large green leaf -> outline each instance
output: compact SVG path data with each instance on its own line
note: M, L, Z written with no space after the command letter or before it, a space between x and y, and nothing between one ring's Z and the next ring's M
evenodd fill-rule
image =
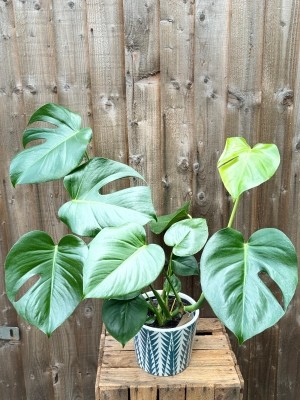
M19 153L11 162L10 171L11 180L13 185L19 184L43 182L62 178L79 165L84 155L87 145L91 139L92 133L91 128L81 128L81 117L61 106L50 103L41 107L34 113L29 121L29 125L38 121L52 123L57 128L30 128L26 129L23 135L23 143L24 147L31 142L40 139L44 139L44 142L28 148Z
M234 200L241 194L246 191L257 186L271 178L278 168L280 161L280 155L277 146L274 144L258 144L251 148L247 143L245 139L241 137L232 137L227 139L225 148L218 162L218 167L221 178L227 190Z
M230 228L226 228L213 235L206 245L201 258L200 269L202 290L206 298L216 314L223 322L237 337L240 343L273 325L283 316L295 291L297 283L297 257L293 245L284 233L276 229L268 228L257 231L252 235L248 242L245 242L241 233ZM283 304L282 307L271 291L258 275L265 272L281 289Z
M118 227L104 228L92 241L89 246L89 255L84 267L84 289L85 297L108 298L123 296L141 289L153 282L158 276L164 265L165 257L163 249L159 246L155 244L146 245L146 234L143 227L135 223L131 223Z
M137 334L145 322L147 318L148 307L144 298L140 296L130 300L122 300L112 299L104 301L102 311L102 317L106 328L109 333L124 346L131 339Z
M150 226L151 231L156 234L159 234L170 227L173 224L181 220L188 218L189 214L188 215L189 210L190 202L185 202L184 205L174 212L173 213L157 217L157 221L151 221Z
M196 253L202 249L206 242L208 237L208 230L206 220L201 218L193 218L180 221L172 225L166 232L164 236L164 240L167 245L173 247L173 253L177 256L184 257L192 255Z
M5 275L7 295L19 314L30 323L49 335L68 318L82 299L82 274L83 264L88 252L87 247L83 241L75 236L71 235L64 236L56 246L49 235L41 231L33 231L22 236L9 252L5 265Z
M105 185L119 179L126 177L144 178L132 168L124 164L111 160L103 158L95 158L76 169L73 173L65 177L64 184L72 199L61 207L59 211L59 216L70 228L75 233L85 236L95 236L102 228L112 226L118 226L133 221L142 225L146 224L150 220L155 218L155 213L152 201L150 188L146 186L138 186L121 190L104 195L99 192Z

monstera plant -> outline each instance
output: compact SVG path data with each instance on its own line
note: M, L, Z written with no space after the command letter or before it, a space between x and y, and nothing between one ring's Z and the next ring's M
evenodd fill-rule
M7 295L19 314L30 323L49 335L68 318L84 298L103 298L103 319L108 330L123 345L140 331L145 324L163 329L177 319L181 325L186 316L196 311L206 299L222 322L234 332L240 343L276 323L285 312L297 286L297 258L293 245L284 233L274 228L261 229L245 240L242 233L232 228L241 195L271 178L279 167L280 157L275 144L257 144L252 149L242 137L229 138L218 163L218 168L226 189L232 197L233 207L228 226L214 234L207 242L208 231L205 219L190 217L188 202L171 214L157 217L151 198L151 192L141 175L128 165L101 157L90 158L87 149L92 136L91 128L82 128L80 116L57 104L45 104L33 114L23 135L24 148L11 162L10 173L12 184L32 184L62 179L70 198L58 211L58 216L68 227L72 233L60 238L52 239L47 233L40 231L29 232L20 238L7 255L5 269ZM203 292L197 301L183 302L180 292L181 286L180 276L200 275ZM107 185L123 178L139 180L139 185L115 191L102 191ZM154 234L163 234L164 250L160 245L148 243L144 226L148 223ZM278 301L263 279L264 274L268 275L280 288L282 300ZM161 273L164 284L159 292L153 284ZM195 256L204 247L199 267ZM148 333L137 341L144 341ZM87 245L84 237L90 237Z
M19 314L30 323L49 335L68 318L84 298L104 298L103 315L107 328L123 345L136 334L147 319L149 309L152 318L158 326L163 326L186 311L197 309L200 305L183 304L179 294L181 286L178 276L199 274L199 268L194 256L206 243L208 236L206 221L201 218L192 218L188 213L188 202L173 213L157 219L152 201L150 188L145 184L103 193L107 185L123 178L134 178L144 183L144 178L132 168L125 164L101 157L90 158L87 152L88 145L92 137L91 128L81 128L81 117L59 105L46 103L33 114L23 135L24 150L17 154L11 163L10 172L12 184L30 184L62 179L70 198L58 211L58 216L73 233L53 240L46 232L33 231L22 236L12 248L6 258L5 273L7 295ZM165 231L165 244L170 247L167 264L165 252L160 245L148 243L144 225L152 221L151 228L157 233ZM165 279L162 294L155 290L153 283L161 273ZM141 295L145 288L150 288L156 298L156 305ZM169 300L170 295L177 300L176 307ZM88 244L79 236L92 238ZM32 126L38 121L39 127Z

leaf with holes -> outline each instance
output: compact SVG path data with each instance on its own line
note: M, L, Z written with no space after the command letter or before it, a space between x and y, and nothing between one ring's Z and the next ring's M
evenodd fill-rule
M58 214L62 221L66 223L74 233L84 236L95 236L102 228L112 226L117 226L134 221L142 225L155 218L155 212L152 201L150 188L146 186L138 186L129 188L106 194L100 193L100 190L106 185L118 179L129 177L134 177L143 180L142 176L132 168L124 164L108 159L97 157L82 165L64 179L64 184L72 199L61 207Z
M62 178L79 165L83 158L87 145L91 139L93 131L89 128L81 128L81 117L77 114L72 112L61 106L50 103L43 106L36 111L29 120L29 124L36 122L46 122L55 125L57 128L43 128L39 127L26 129L23 135L23 144L24 148L30 142L41 139L46 141L28 148L20 152L11 162L10 171L11 180L13 185L19 184L43 182Z
M110 228L104 228L92 241L89 246L89 255L84 267L84 289L85 297L102 298L114 298L126 295L142 289L152 283L159 275L164 265L165 257L163 249L159 246L155 244L146 245L146 233L143 227L134 223L130 223L120 227Z
M82 298L82 275L83 265L88 252L87 247L83 241L74 235L64 236L56 246L52 239L47 233L40 231L33 231L22 236L9 252L5 265L5 276L7 295L19 314L27 321L49 335L70 316Z
M218 167L220 175L225 187L234 200L245 191L255 187L266 181L272 177L278 168L280 161L280 155L277 146L274 144L258 144L251 148L243 137L233 137L227 139L225 148L218 162Z
M228 227L219 231L212 236L205 247L201 259L200 266L201 284L205 297L213 309L218 318L236 335L240 343L259 333L275 324L284 314L294 294L298 279L297 256L293 245L284 233L276 229L268 228L256 231L246 243L241 233ZM265 272L278 286L281 291L283 302L282 306L277 300L274 295L258 275Z

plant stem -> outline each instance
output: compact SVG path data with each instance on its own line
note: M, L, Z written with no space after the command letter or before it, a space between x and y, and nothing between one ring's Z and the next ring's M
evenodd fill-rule
M90 158L87 151L85 151L85 157L87 160L88 162L90 159Z
M236 214L240 198L240 196L238 196L234 203L234 206L232 211L231 214L228 224L227 228L231 228Z
M162 298L158 292L156 291L152 285L149 285L158 302L158 303L161 308L163 312L163 313L167 319L171 319L171 315L168 308L165 304ZM162 322L158 320L159 325Z
M167 275L166 274L166 279L167 279L170 286L174 294L176 299L180 306L180 308L184 309L183 308L183 303L178 293L175 289L173 285L169 276Z
M188 312L192 312L195 311L200 308L203 303L205 299L204 295L202 292L197 302L194 304L188 306L184 306L184 311Z

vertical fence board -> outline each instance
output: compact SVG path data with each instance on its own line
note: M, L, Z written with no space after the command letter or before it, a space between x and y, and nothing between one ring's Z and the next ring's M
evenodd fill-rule
M116 0L101 2L94 0L87 0L87 26L89 38L89 53L91 82L92 102L94 133L94 140L95 154L110 158L122 162L128 162L126 119L125 79L124 74L124 43L123 10L122 0Z
M187 1L179 3L169 0L160 3L161 10L160 37L161 63L161 101L163 146L164 154L164 185L165 189L164 204L166 212L172 212L185 201L192 200L193 166L197 161L195 139L193 134L194 124L194 89L193 85L194 81L193 56L194 48L194 1Z
M266 2L264 30L264 49L262 57L262 89L261 128L259 138L261 142L275 142L278 146L282 156L282 161L277 173L273 179L261 187L258 191L258 223L261 227L272 226L280 228L290 235L289 228L293 220L292 210L288 208L289 194L287 190L291 176L290 154L291 154L293 132L292 127L292 117L293 109L291 91L295 82L295 63L290 61L295 61L295 24L299 18L297 1L288 2L276 1L271 4ZM253 354L257 361L257 369L252 362L250 373L248 377L248 397L254 397L272 399L277 397L278 361L280 330L280 326L274 326L252 342L256 344ZM258 349L262 350L260 355Z
M127 122L129 154L129 163L145 177L153 192L153 200L158 214L162 214L163 208L162 200L163 196L162 187L163 154L162 149L160 110L160 76L159 72L160 66L159 37L159 1L153 0L145 3L140 1L137 6L135 1L126 1L124 3L125 41L125 60L126 82Z
M299 129L300 91L299 93L300 83L299 43L300 37L300 1L293 1L283 8L280 23L287 45L283 47L284 54L281 58L284 63L285 79L285 87L289 88L286 83L287 81L291 88L286 93L286 97L281 102L285 103L288 121L286 130L289 134L288 143L288 147L284 147L282 172L282 178L279 207L280 211L279 220L280 227L286 231L293 239L296 249L299 249L300 244L299 229L299 206L300 208L299 197L300 190L299 183L300 160L299 153ZM300 392L299 366L300 364L300 322L299 318L300 308L300 292L299 287L285 317L280 323L279 350L277 370L277 388L276 395L278 399L283 400L295 399ZM281 218L281 209L285 215Z
M55 40L57 91L59 102L73 111L80 113L83 119L83 126L92 126L91 110L90 79L89 56L88 39L86 21L86 2L82 0L71 1L63 0L52 0L53 6L53 19Z
M262 65L265 2L253 2L232 0L231 8L232 12L229 31L230 37L228 51L228 83L226 125L226 137L233 136L244 136L251 146L258 142L260 128ZM233 226L242 232L246 241L257 228L257 216L256 212L257 202L257 192L255 189L243 194L235 221ZM249 361L252 357L256 357L260 342L255 339L246 343L242 346L237 345L236 341L232 336L232 342L235 352L239 355L240 365L243 375L248 377L245 381L245 393L247 390L249 381L255 382L259 378L257 372L251 368ZM262 369L268 367L269 360L264 360L268 365L263 365L264 359L258 358ZM273 350L271 341L270 351L272 354Z
M223 211L225 202L223 188L217 169L217 161L224 146L225 128L225 118L227 95L227 64L228 30L230 19L230 1L197 0L195 18L195 64L194 68L195 80L195 104L194 108L195 116L195 135L197 140L198 160L196 166L197 174L196 187L194 191L195 211L203 215L207 219L211 234L223 226Z
M53 18L55 38L57 89L58 102L80 114L83 120L82 126L92 126L89 59L88 38L86 22L87 13L85 1L79 0L70 2L70 1L53 0ZM61 346L57 347L55 338L51 342L54 388L57 399L69 397L78 399L92 397L94 393L95 369L97 358L98 339L101 325L99 301L89 300L79 306L76 311L73 318L69 320L55 333L55 337L60 338ZM60 200L61 205L66 197L64 190L57 190L57 194L62 193Z
M12 3L6 5L3 1L0 5L0 53L3 61L0 67L0 98L1 120L0 124L2 135L1 139L0 158L1 173L0 188L0 221L1 225L0 236L0 262L2 266L4 265L5 257L12 243L17 237L17 229L12 212L15 207L15 196L11 185L7 168L8 165L17 145L15 140L23 124L22 110L23 110L22 94L19 72L19 63L16 45L16 37L14 27L14 16ZM0 364L0 399L13 400L17 398L21 400L26 400L26 393L22 361L21 342L16 342L12 343L0 340L0 359L2 360ZM0 325L18 326L18 320L14 310L7 298L4 283L4 269L0 268Z
M241 1L232 0L231 8L232 12L230 27L230 37L228 55L228 87L227 102L226 125L226 137L233 136L241 136L245 137L251 146L257 144L260 127L260 115L261 93L263 41L264 25L264 0L259 3L245 0ZM243 194L234 226L238 229L242 231L247 239L256 228L256 204L255 189Z
M14 2L15 20L18 50L21 57L21 80L23 89L24 111L27 123L29 115L38 107L47 102L56 100L55 87L55 70L54 47L51 23L51 10L48 2ZM33 400L43 400L53 396L53 390L50 375L49 341L45 335L28 326L22 321L21 326L24 372L27 396ZM48 215L55 215L56 210L55 197L51 197L51 185L42 185L37 189L35 185L26 185L21 188L17 187L16 194L20 191L28 192L32 190L34 196L31 205L31 209L24 215L30 216L31 224L36 224L30 229L45 229L56 238L59 237L60 227L50 219ZM28 203L24 208L19 204L20 209L24 213L30 202L30 197L23 200Z

